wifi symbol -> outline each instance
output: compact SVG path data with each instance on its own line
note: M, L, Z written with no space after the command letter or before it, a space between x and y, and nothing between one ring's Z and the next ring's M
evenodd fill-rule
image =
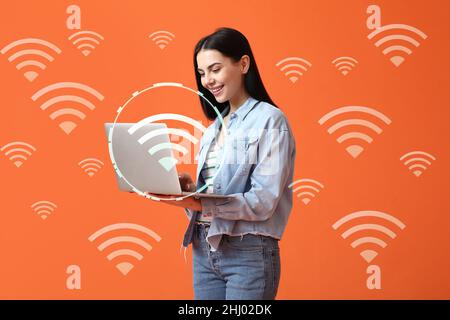
M35 147L25 142L19 141L15 141L5 145L1 147L0 151L4 152L5 156L7 156L18 168L22 166L25 161L32 155L32 153L36 151Z
M166 31L161 30L159 31L153 32L149 37L161 50L165 48L175 37L175 36L172 32Z
M332 63L344 76L346 75L355 68L356 64L358 64L358 61L351 57L344 56L336 58L332 62Z
M344 240L351 236L360 232L365 233L375 231L375 234L371 236L364 236L356 239L350 244L355 249L362 246L360 254L367 263L370 263L378 254L379 247L384 248L388 245L383 239L376 237L377 233L383 234L392 239L396 238L396 233L387 227L379 224L371 223L373 224L358 224L344 231L341 235ZM393 224L403 231L405 225L398 219L391 215L377 211L358 211L345 216L338 221L331 227L335 230L339 229L344 224L355 219L362 218L373 217L380 218Z
M322 189L324 188L323 184L315 180L311 179L305 179L299 179L291 183L288 187L291 188L296 185L300 185L294 189L293 188L293 193L295 193L299 190L306 190L304 191L298 192L297 197L301 198L301 201L306 205L321 191L318 187Z
M412 48L419 47L420 43L419 40L425 40L428 36L417 28L403 24L390 24L377 28L368 35L368 39L372 39L380 35L381 38L375 42L375 47L384 47L382 53L387 56L389 56L390 61L398 68L405 60L406 56L412 54ZM395 30L399 34L392 34L391 30ZM389 35L384 36L387 32ZM400 34L401 32L405 34Z
M22 70L26 79L31 82L35 80L38 76L40 71L46 69L48 62L54 61L54 54L60 54L61 50L55 45L45 40L33 38L27 38L12 42L0 50L0 54L5 54L12 50L13 52L8 58L8 62L15 63L18 70ZM23 47L23 50L15 50L19 47Z
M134 267L134 259L139 261L143 259L143 255L138 251L131 249L134 247L148 251L152 251L152 247L150 244L139 237L133 236L128 231L125 235L115 236L111 237L111 236L97 246L98 250L108 252L107 258L109 261L116 260L116 267L123 275L127 275ZM130 230L135 233L139 232L148 237L152 238L158 242L161 241L161 237L153 231L141 225L129 223L119 223L106 226L92 234L88 239L91 243L109 232L114 232L115 235L119 231ZM132 246L128 246L131 242Z
M104 165L105 164L101 161L95 158L86 158L78 163L79 166L87 173L89 177L93 177Z
M298 57L289 57L279 61L276 65L284 74L293 84L298 80L300 76L303 76L303 72L305 72L313 65L308 61Z
M96 32L92 31L79 31L67 37L76 47L76 48L80 50L84 56L90 55L97 46L100 45L100 40L104 40L104 37Z
M66 134L70 134L77 126L77 121L85 119L86 115L81 111L77 109L69 107L59 107L48 116L53 120L58 120L59 126ZM86 93L88 93L95 97L101 102L104 98L99 92L88 86L80 83L70 82L59 82L45 87L35 93L31 98L34 102L47 93L51 93L59 89L76 89ZM60 104L65 104L69 103L82 105L92 111L96 108L92 102L78 95L60 95L49 99L42 103L40 107L42 110L46 110ZM78 119L71 121L70 117Z
M400 157L400 161L402 161L405 166L407 166L410 171L417 177L419 177L431 164L431 160L437 160L434 156L426 152L420 151L414 151L407 153Z
M349 127L354 126L358 126L370 133L382 134L383 130L374 123L364 119L352 118L349 119L341 120L328 128L327 130L330 135L334 133L340 129L348 131L338 136L336 140L339 143L347 143L346 151L354 158L358 157L364 149L362 144L366 143L370 143L374 140L368 133L354 130L350 131ZM388 125L392 122L387 116L374 109L362 106L345 106L333 110L322 117L318 122L320 125L324 125L329 120L337 116L343 115L347 116L350 112L359 112L365 115L370 115L375 117Z
M36 213L44 220L51 214L52 214L55 209L57 206L53 202L47 201L38 201L31 205L31 207L34 211Z
M201 123L189 117L183 115L168 113L165 114L159 114L148 117L138 122L128 129L129 134L132 135L138 130L147 124L156 122L157 121L176 120L184 122L199 129L203 133L206 129ZM160 129L152 130L137 140L142 145L150 140L154 137L164 134L168 134L172 135L181 136L187 139L195 145L200 141L188 132L180 129L170 128L162 128ZM154 156L159 151L167 149L174 150L181 152L183 156L187 154L188 150L184 146L170 142L168 143L161 143L151 146L148 151L150 155ZM166 171L170 171L178 162L178 160L172 156L159 158L158 162L164 167Z

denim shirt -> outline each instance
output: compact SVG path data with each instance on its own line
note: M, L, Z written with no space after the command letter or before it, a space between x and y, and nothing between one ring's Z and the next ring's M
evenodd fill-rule
M212 251L217 251L223 234L234 236L241 236L248 233L269 236L280 240L291 212L293 194L292 189L288 187L293 179L296 150L294 138L287 120L282 111L270 104L262 101L256 105L258 101L250 96L246 102L230 115L223 144L222 160L217 169L213 184L214 193L233 196L227 199L200 198L203 213L212 212L213 218L207 237L207 241L210 245ZM213 141L217 138L222 125L220 119L216 118L203 134L200 144L196 178L198 189L204 186L204 181L200 173L203 167L207 153ZM185 209L188 217L192 218L192 209ZM228 108L222 112L222 117L228 113Z

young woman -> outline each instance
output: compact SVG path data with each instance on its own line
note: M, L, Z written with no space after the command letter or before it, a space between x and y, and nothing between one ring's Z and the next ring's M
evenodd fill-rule
M180 174L180 182L184 191L194 191L207 184L206 192L230 195L230 199L203 198L199 200L189 197L179 201L166 201L165 203L184 207L191 221L184 239L184 246L193 245L193 271L195 299L275 299L280 277L280 255L278 243L284 231L292 206L292 190L287 186L292 182L296 150L294 138L286 118L271 100L262 82L249 42L243 34L236 30L228 28L221 28L197 42L194 53L194 70L199 91L219 109L227 130L222 129L222 122L212 108L200 97L200 103L207 118L214 121L207 129L202 137L198 156L197 183L186 173Z

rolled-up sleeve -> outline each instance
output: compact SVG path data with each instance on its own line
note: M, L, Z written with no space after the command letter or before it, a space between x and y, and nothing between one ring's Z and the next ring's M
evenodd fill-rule
M205 198L201 199L203 213L210 212L216 217L223 219L230 220L263 221L270 219L276 209L282 193L285 189L291 169L294 164L294 143L291 132L286 128L276 130L276 134L264 134L259 141L258 160L249 176L251 188L246 192L230 194L231 197L227 199L213 199Z

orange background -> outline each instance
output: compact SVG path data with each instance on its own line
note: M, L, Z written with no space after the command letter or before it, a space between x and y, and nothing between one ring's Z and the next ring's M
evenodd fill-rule
M450 298L450 288L448 172L449 145L448 141L450 48L449 1L316 1L176 1L177 5L169 1L8 1L0 10L1 32L0 47L22 38L37 37L55 44L63 51L34 82L29 82L0 54L2 112L1 147L12 141L26 141L38 149L19 169L5 156L0 156L2 198L0 298L193 299L191 251L186 265L179 249L187 222L183 210L118 191L108 152L103 123L113 121L117 110L134 92L158 82L178 82L195 89L192 54L195 43L203 36L222 26L234 27L244 33L250 42L265 85L273 99L288 117L296 139L297 155L294 179L313 178L326 186L307 206L295 197L290 219L281 243L282 271L278 299L413 299ZM378 210L395 216L407 225L372 262L381 268L381 290L369 290L366 285L368 263L330 226L342 217L357 210ZM347 105L361 105L377 109L392 120L357 159L353 159L317 121L332 109ZM162 237L127 276L123 276L87 238L100 227L119 222L137 223L152 229ZM90 85L105 96L70 135L66 135L30 97L41 88L59 81L74 81ZM366 9L371 3L381 6L381 24L404 23L422 30L428 37L398 69L367 38ZM173 89L140 98L130 108L128 119L136 120L160 112L178 112L204 121L197 97ZM105 39L87 58L66 38L74 32L66 28L66 7L74 3L81 7L81 29L99 32ZM299 56L311 62L312 66L298 82L292 84L274 64L288 56ZM412 150L423 150L435 156L436 160L420 177L416 178L398 158ZM343 77L330 62L338 56L355 57L360 64L348 75ZM38 200L50 200L59 206L47 220L41 220L29 206ZM158 30L168 30L177 36L164 50L159 49L147 36ZM66 268L73 263L81 267L81 290L68 290ZM106 165L90 179L77 163L89 157L101 159Z

